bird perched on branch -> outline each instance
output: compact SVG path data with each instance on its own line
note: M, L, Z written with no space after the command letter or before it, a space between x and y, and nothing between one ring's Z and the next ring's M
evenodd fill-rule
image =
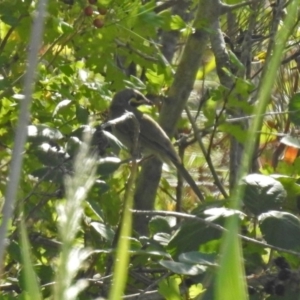
M109 119L111 120L119 118L127 112L133 113L139 124L138 145L138 151L145 155L154 155L164 162L170 165L174 165L182 176L191 187L200 200L204 202L204 197L193 179L183 165L172 143L167 135L158 123L154 119L138 110L137 107L142 104L151 105L151 101L138 91L133 89L125 89L115 94L114 96L109 109ZM128 149L132 154L135 133L134 124L132 119L126 119L113 126L113 133Z

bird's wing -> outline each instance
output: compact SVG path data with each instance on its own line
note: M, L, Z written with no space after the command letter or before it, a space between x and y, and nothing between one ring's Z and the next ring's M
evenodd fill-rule
M180 162L180 159L175 150L169 138L157 122L150 117L144 114L138 116L140 125L140 134L139 138L143 148L151 154L157 155L162 160L168 164L175 161Z
M144 114L145 115L139 116L142 118L139 120L140 124L140 142L143 146L143 148L149 149L151 153L161 158L164 162L168 163L172 162L177 169L181 175L191 187L195 193L198 197L200 201L204 201L204 197L202 193L199 189L197 185L189 173L185 168L182 163L173 146L169 138L163 130L156 121Z
M134 140L135 134L139 139L139 133L135 131L137 130L134 120L131 118L129 118L125 120L125 121L118 124L117 124L113 130L113 132L120 141L128 148L130 152L133 150L132 148Z

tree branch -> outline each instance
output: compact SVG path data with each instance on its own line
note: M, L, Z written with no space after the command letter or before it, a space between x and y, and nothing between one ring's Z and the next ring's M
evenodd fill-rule
M173 135L178 121L185 106L193 87L197 72L206 49L209 36L209 29L211 25L211 21L215 13L215 5L220 3L215 0L199 0L197 10L193 24L194 32L189 36L176 72L173 83L170 88L167 98L162 108L159 119L160 124L169 136ZM151 159L144 164L138 180L137 187L135 194L136 209L153 209L154 202L161 174L161 169L162 163L156 159ZM135 229L139 232L144 234L147 233L147 219L143 216L136 215Z

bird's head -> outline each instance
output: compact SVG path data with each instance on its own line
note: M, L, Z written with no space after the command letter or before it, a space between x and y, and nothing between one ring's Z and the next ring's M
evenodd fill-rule
M121 106L125 108L132 107L137 107L144 104L145 105L152 105L153 103L148 99L140 92L134 89L125 89L115 94L111 104L113 106Z

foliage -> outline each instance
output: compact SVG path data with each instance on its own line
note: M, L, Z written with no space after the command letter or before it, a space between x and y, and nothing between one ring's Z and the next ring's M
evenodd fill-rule
M184 10L179 10L177 1L171 2L115 0L51 0L48 4L42 45L39 50L37 79L32 97L32 104L20 183L18 187L16 208L8 229L7 246L0 287L2 299L30 299L30 294L45 299L89 299L113 297L112 275L117 276L117 261L121 261L127 253L129 264L123 261L121 279L119 298L125 285L125 295L139 294L141 299L152 294L155 299L216 299L215 282L221 266L220 253L224 253L222 238L226 225L234 219L239 227L242 253L234 252L242 261L247 277L239 279L247 284L250 299L296 299L299 292L299 219L300 173L298 152L299 100L298 86L299 70L297 45L299 36L298 19L288 38L283 59L278 69L267 110L263 116L257 141L251 141L255 149L251 171L237 183L244 193L239 199L243 205L233 210L219 185L229 194L228 176L230 171L228 160L232 138L245 146L250 139L244 124L255 117L257 90L260 85L264 68L272 54L273 35L283 26L285 7L279 7L280 17L272 4L254 1L251 5L243 5L219 17L229 54L228 68L222 70L234 84L229 88L221 83L220 75L215 68L219 63L208 43L188 105L201 135L199 145L195 142L190 119L183 113L179 121L176 137L180 137L179 150L187 168L206 195L207 202L199 204L190 188L179 184L174 188L174 170L165 168L157 196L155 208L166 212L153 211L148 225L149 233L146 237L134 231L130 237L132 188L137 169L134 163L128 163L126 149L103 124L107 121L107 109L114 93L126 87L139 89L157 104L146 112L157 119L158 110L172 83L187 37L196 32L192 25L197 1L188 1ZM30 35L38 1L34 0L5 0L0 3L0 165L0 202L3 207L6 184L8 179L16 126L20 105L24 99L23 80L26 73ZM175 38L173 59L168 62L166 36ZM181 205L174 202L179 189L183 195ZM90 148L86 149L85 135L91 135ZM206 28L213 40L214 34L212 28ZM187 214L171 213L176 209ZM124 245L121 237L127 237ZM241 1L226 1L231 4ZM114 276L114 285L119 281Z

